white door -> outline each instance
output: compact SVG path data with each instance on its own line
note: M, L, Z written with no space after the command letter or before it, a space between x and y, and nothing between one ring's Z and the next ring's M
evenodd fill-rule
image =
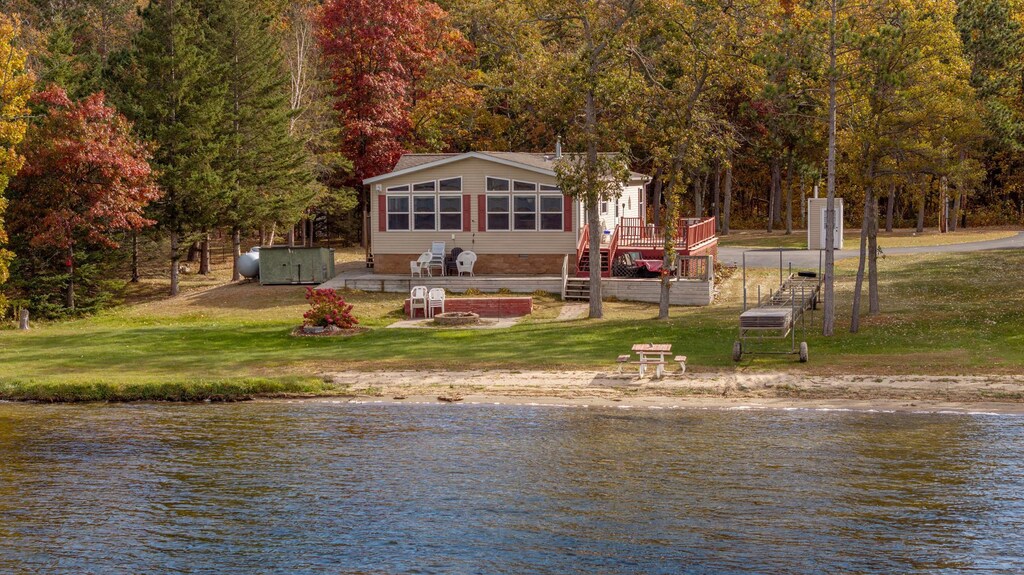
M835 249L842 249L843 245L842 228L842 211L837 202L835 208L834 235ZM821 228L820 245L819 249L826 250L826 232L827 228L826 223L826 216L827 206L821 208L820 213Z

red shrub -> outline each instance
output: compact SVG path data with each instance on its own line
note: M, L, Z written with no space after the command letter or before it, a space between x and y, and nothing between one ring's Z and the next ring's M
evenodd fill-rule
M307 288L306 298L312 308L304 313L304 325L328 327L333 326L343 329L349 329L358 324L358 319L351 314L353 306L346 303L342 297L333 289L319 289Z

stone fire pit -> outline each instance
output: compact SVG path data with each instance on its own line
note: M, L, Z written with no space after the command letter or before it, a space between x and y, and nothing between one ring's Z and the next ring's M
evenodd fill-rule
M438 326L448 327L474 325L478 324L480 319L478 314L471 312L447 312L434 315L434 324Z

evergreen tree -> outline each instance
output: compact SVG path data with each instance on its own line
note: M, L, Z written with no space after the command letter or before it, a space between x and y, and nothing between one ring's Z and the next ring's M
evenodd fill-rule
M220 128L226 139L220 168L227 199L219 223L230 228L234 239L234 255L240 255L240 230L284 220L292 224L316 195L311 159L302 142L290 134L291 110L288 94L289 75L281 53L280 42L269 30L269 18L239 3L216 1L207 4L217 58L223 65L221 72L226 94ZM233 280L241 279L236 268Z
M154 0L142 13L142 28L135 40L132 62L126 68L130 70L132 85L129 91L134 101L127 111L133 114L139 131L158 145L153 162L159 174L158 182L164 193L163 199L155 203L152 215L170 238L171 296L178 293L178 266L181 246L215 224L225 205L224 182L218 165L224 145L220 131L225 109L225 90L220 81L222 70L217 54L210 50L210 30L197 6L190 0Z

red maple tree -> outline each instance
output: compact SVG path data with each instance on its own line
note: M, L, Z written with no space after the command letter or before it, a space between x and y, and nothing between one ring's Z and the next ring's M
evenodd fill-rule
M25 238L30 248L54 248L65 254L70 280L67 293L67 307L74 309L74 268L76 247L83 244L105 248L118 248L111 232L139 229L156 223L143 216L144 207L160 197L148 160L151 155L149 148L132 134L130 122L113 107L106 105L104 93L95 93L77 102L70 100L63 88L53 86L33 96L33 103L46 111L26 137L24 149L25 164L12 184L10 212L12 228Z
M424 90L424 78L434 70L442 68L444 63L465 54L470 48L464 38L447 23L447 15L436 3L422 0L326 0L319 12L319 43L328 64L335 89L335 103L342 129L341 152L354 163L354 172L350 184L361 185L362 180L389 171L410 144L413 130L411 115Z

